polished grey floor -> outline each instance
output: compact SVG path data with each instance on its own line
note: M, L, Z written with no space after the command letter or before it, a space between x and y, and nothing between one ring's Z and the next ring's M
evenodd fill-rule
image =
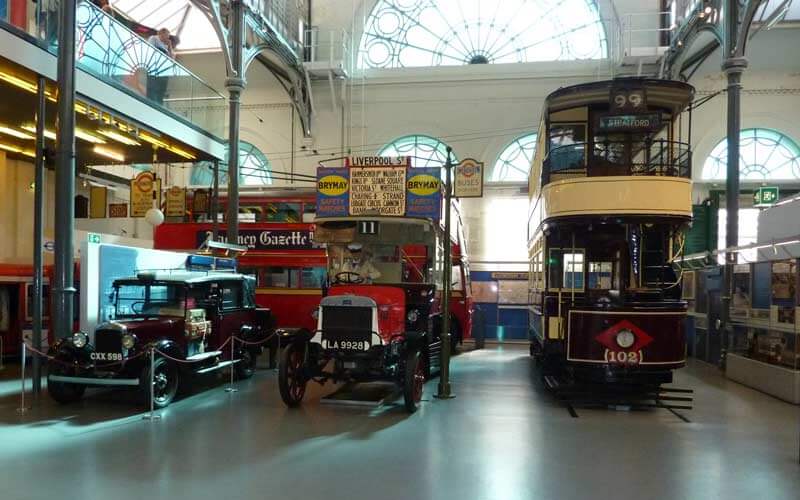
M14 413L18 403L16 383L0 382L0 498L7 500L71 498L90 499L464 499L759 499L800 499L800 465L798 461L799 408L725 380L714 368L698 363L682 371L676 384L696 390L696 409L686 413L692 423L685 423L667 411L631 412L580 410L576 419L539 387L524 348L499 347L459 355L453 364L454 401L433 400L435 381L426 386L426 401L420 412L410 417L399 406L376 410L319 404L320 391L315 389L308 404L295 412L285 409L279 399L274 371L263 370L251 380L237 384L239 393L224 393L225 381L209 381L205 391L192 393L165 410L161 421L146 422L130 396L97 391L76 406L60 407L43 398L23 417Z

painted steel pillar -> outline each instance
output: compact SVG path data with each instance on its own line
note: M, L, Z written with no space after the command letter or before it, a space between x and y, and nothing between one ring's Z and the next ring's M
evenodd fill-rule
M229 137L227 215L227 241L234 244L238 244L239 184L239 128L240 124L241 94L245 87L243 51L244 19L244 6L242 0L232 0L230 4L231 8L231 24L229 28L232 35L231 42L231 54L233 69L233 73L226 81L226 86L229 93Z
M51 323L57 339L71 336L73 327L74 273L74 251L73 247L75 179L76 171L75 158L75 53L76 13L76 0L61 0L59 9L58 50L57 77L58 87L58 108L56 128L57 140L55 183L55 266L53 287L54 305Z
M451 339L450 303L452 284L452 243L450 239L451 221L451 206L452 188L451 173L453 167L451 157L452 148L447 146L447 159L445 165L445 191L444 216L445 220L444 237L445 242L444 267L444 286L442 302L442 320L440 366L440 374L437 397L443 399L452 398L449 371Z
M729 57L723 64L722 70L727 74L727 154L726 201L727 220L726 225L726 248L738 247L738 227L740 180L739 170L740 154L741 106L741 76L748 64L746 59L742 57ZM733 277L737 254L726 252L722 299L722 323L724 334L722 341L723 360L729 346L733 328L730 324L730 307L733 294Z
M45 165L46 161L45 142L46 98L46 78L39 76L37 87L36 135L35 158L34 195L33 261L33 272L32 337L32 347L38 351L42 351L43 307L43 244L45 177ZM32 361L32 387L34 396L41 392L41 357L35 352Z

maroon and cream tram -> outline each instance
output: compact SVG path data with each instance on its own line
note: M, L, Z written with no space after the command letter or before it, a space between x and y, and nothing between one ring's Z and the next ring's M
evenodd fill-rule
M572 380L654 386L672 381L672 371L685 365L686 343L683 327L687 306L681 299L681 280L671 264L682 250L683 235L691 220L691 149L688 141L691 115L688 111L695 91L690 85L680 82L634 78L626 78L578 85L560 89L547 96L539 130L539 141L531 172L529 226L531 354L540 362L544 375L565 376Z

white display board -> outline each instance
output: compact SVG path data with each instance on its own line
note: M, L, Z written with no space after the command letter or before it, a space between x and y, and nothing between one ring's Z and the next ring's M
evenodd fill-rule
M94 243L84 240L81 246L80 269L80 330L89 335L94 341L94 332L98 324L109 320L113 310L112 293L114 280L129 277L134 277L138 272L174 269L183 269L189 254L100 243Z

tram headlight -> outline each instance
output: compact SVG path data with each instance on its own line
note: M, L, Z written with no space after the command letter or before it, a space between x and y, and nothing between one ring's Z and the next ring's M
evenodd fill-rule
M122 336L121 341L122 347L125 349L130 349L134 346L135 342L135 337L130 334L126 334Z
M635 343L636 339L635 335L631 330L627 329L623 329L618 332L616 336L616 342L621 348L626 349L631 347Z
M83 348L88 342L88 337L85 333L81 332L75 332L72 336L72 344L77 348Z
M419 311L416 309L412 309L407 313L407 317L406 318L408 323L415 323L419 318Z

